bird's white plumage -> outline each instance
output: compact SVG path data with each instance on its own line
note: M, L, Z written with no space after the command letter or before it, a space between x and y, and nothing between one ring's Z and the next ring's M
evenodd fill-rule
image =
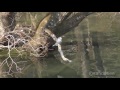
M58 37L60 38L57 38L56 43L52 46L58 46L59 43L60 45L62 41L62 37Z
M61 45L62 41L62 37L58 37L58 39L54 33L50 34L50 35L56 43L52 46L58 46L58 50L62 59L65 61L72 62L72 61L65 57L62 50ZM49 34L49 30L45 30L45 32Z

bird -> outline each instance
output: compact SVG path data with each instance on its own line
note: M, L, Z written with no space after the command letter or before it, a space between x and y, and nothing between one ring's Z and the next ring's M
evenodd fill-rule
M52 46L58 46L59 43L60 45L62 41L62 37L58 37L55 44Z

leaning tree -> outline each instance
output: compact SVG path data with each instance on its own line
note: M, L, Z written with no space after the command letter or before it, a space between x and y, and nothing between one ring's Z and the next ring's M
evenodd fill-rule
M9 59L13 62L8 65L9 67L9 72L14 63L14 66L15 64L17 70L20 71L20 69L17 65L15 61L12 59L10 54L12 49L14 49L19 52L21 52L17 49L20 48L21 51L27 52L31 55L35 56L36 57L41 57L39 58L45 57L48 52L55 46L57 46L62 59L65 61L71 62L72 61L65 57L62 51L61 44L62 40L62 36L72 30L85 18L89 15L93 13L94 12L49 12L43 19L39 21L39 24L37 24L34 20L34 18L29 12L32 23L33 24L28 26L24 25L20 25L19 23L16 23L16 19L17 12L1 12L0 15L0 49L2 50L7 49L8 51L8 55L9 57L2 62L1 65L2 65L7 62L8 58Z

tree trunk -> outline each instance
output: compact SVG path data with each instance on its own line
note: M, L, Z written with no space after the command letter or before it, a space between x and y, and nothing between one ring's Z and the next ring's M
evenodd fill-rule
M3 24L3 28L5 29L5 32L8 32L13 30L15 26L16 22L15 21L15 13L13 12L1 12L0 17L1 20Z
M28 51L33 53L31 54L34 54L38 56L41 55L39 56L44 56L44 54L48 52L50 46L54 44L56 42L53 39L52 35L54 34L57 37L61 36L70 31L74 28L85 18L89 15L93 13L91 12L52 12L54 13L49 13L39 24L36 30L35 35L29 40L31 41L27 41L25 35L25 33L23 32L19 32L19 30L18 29L17 34L13 32L12 32L12 36L17 39L15 40L17 41L23 38L24 39L28 42L26 43L27 42L22 41L22 43L25 42L24 43L23 47ZM1 31L0 32L2 32L1 35L4 35L6 31L7 32L11 31L13 30L15 26L15 13L13 12L3 12L0 15L1 24L0 22L1 27ZM17 46L21 46L20 42L18 42ZM46 34L45 30L49 31ZM15 43L13 39L12 41L9 42L12 42L13 40L13 44Z
M53 38L51 38L52 34L55 34L57 38L58 37L61 36L68 32L74 28L85 18L90 14L92 13L88 12L72 12L74 13L68 12L58 12L54 13L51 13L46 16L40 23L38 27L34 36L31 41L28 42L24 47L24 48L28 48L29 51L30 49L29 49L32 45L32 49L31 50L33 51L32 54L39 56L39 55L48 52L50 46L54 44ZM46 33L45 30L48 29L49 31L49 33ZM38 54L39 52L40 54Z
M1 20L1 14L0 16L0 42L1 42L5 33L5 30L3 24Z
M67 13L65 12L61 12L63 13L56 13L56 15L53 15L51 19L50 17L51 21L50 19L46 27L46 28L50 29L57 37L61 36L67 33L72 30L77 26L78 26L79 23L85 18L89 15L93 13L94 12L74 12L65 14ZM57 18L62 18L59 20L59 19L57 20L59 21L55 21L56 20L56 16ZM56 22L57 22L57 26L56 23ZM61 14L63 15L60 15ZM61 16L63 17L60 17Z
M36 30L35 29L35 33L32 38L30 35L26 33L23 27L22 28L18 26L18 30L14 30L16 29L15 26L16 25L15 18L15 13L13 12L1 12L0 15L0 44L2 43L2 45L0 46L4 45L3 47L7 46L9 57L10 58L12 62L13 60L11 58L10 54L10 50L15 49L17 48L15 47L22 47L22 49L24 48L29 53L37 57L43 57L48 53L49 49L55 42L53 35L56 37L55 39L57 39L57 37L59 37L74 29L81 21L89 15L93 13L89 12L59 12L49 13L39 24ZM88 63L85 57L84 47L83 44L78 41L78 44L80 44L82 48L83 49L79 49L84 52L82 53L81 54L81 59L83 67L82 69L84 78L85 77L89 77L88 74ZM3 43L4 39L5 41L5 43ZM78 36L77 36L78 38L80 37ZM41 72L38 73L41 74ZM11 32L12 31L14 32ZM21 43L23 44L20 44ZM0 48L1 49L1 46Z
M3 35L4 36L6 32L12 31L14 28L16 23L15 20L15 13L13 12L1 12L0 15L0 43L3 39Z

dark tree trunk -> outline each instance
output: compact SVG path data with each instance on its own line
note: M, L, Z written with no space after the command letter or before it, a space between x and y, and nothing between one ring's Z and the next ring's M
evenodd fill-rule
M5 30L5 32L8 32L13 30L16 24L15 17L15 13L13 12L1 12L1 17L0 18L3 24L3 26Z
M89 15L93 13L89 12L53 12L55 13L51 13L44 18L40 23L33 38L33 40L31 40L28 44L33 46L35 50L34 51L39 48L44 46L47 47L47 48L43 48L46 49L47 52L48 50L48 46L49 48L53 43L54 45L54 43L51 37L50 38L50 34L54 33L52 34L54 34L58 37L63 35L68 32L72 30L85 18ZM45 29L48 29L53 33L49 33L49 35L44 32ZM30 48L28 46L26 47ZM41 50L44 51L45 51L45 50Z
M48 51L48 47L49 47L54 44L54 40L51 38L50 34L55 34L57 38L58 37L61 36L72 30L85 18L89 15L93 13L91 12L52 12L54 13L49 13L39 24L37 30L36 28L35 34L29 42L28 40L28 43L24 45L24 48L28 48L28 51L32 50L33 52L37 54L38 53L46 53ZM15 13L13 12L2 12L0 16L1 24L2 28L1 31L3 31L3 34L6 32L12 31L15 27ZM25 35L24 32L21 32L17 31L18 35L17 36L19 38L15 40L17 41L18 39L25 38L24 35ZM53 33L50 33L49 34L44 31L47 29L51 32ZM16 34L14 34L14 31L12 34L15 39L16 37ZM18 46L19 46L19 44L15 44ZM23 36L21 35L22 33L23 35ZM43 48L44 46L44 50ZM33 49L30 49L31 48Z
M74 12L70 13L64 12L60 12L62 13L57 13L54 15L53 13L52 19L51 17L46 27L47 28L51 30L57 37L61 36L72 30L77 26L78 26L79 23L85 18L89 15L93 13L94 12ZM56 18L60 18L61 19L56 19Z

